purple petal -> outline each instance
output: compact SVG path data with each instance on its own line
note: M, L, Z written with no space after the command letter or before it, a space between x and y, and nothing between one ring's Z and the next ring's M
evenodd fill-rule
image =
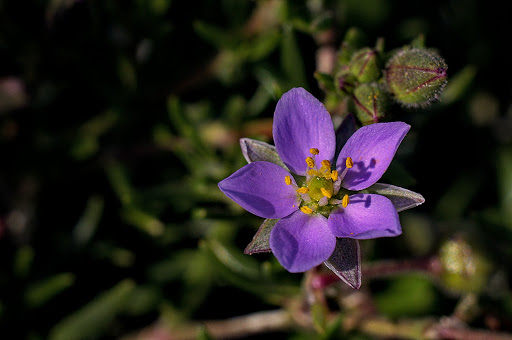
M375 183L384 174L392 160L401 142L410 128L408 124L401 122L392 122L388 123L378 123L365 126L356 131L347 142L342 149L337 160L337 170L341 173L345 168L345 162L347 157L351 157L353 161L354 165L347 173L342 182L342 187L352 190L361 190L366 188Z
M345 237L357 239L368 239L397 236L401 234L401 227L398 214L391 201L384 196L372 194L356 194L349 197L349 205L345 208L339 208L332 211L329 217L328 222L332 232L337 237Z
M282 96L277 104L274 116L273 129L273 135L275 144L279 155L288 168L294 173L301 175L305 175L307 168L305 160L310 156L309 149L314 148L319 149L318 162L325 159L332 162L335 149L335 135L332 120L324 105L308 92L302 88L293 88Z
M320 214L307 215L299 210L291 215L279 220L272 230L270 237L270 246L274 254L283 267L290 272L304 272L320 264L328 259L334 251L336 243L336 239L330 230L326 218Z
M285 170L279 166L269 162L260 161L248 164L243 167L219 183L219 188L223 193L248 211L258 216L265 218L282 218L298 210L300 199L293 186L285 184L285 177L291 175ZM294 185L295 180L290 176Z

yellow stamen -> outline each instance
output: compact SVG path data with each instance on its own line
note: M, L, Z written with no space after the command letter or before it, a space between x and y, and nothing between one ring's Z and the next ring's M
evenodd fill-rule
M353 167L353 162L351 157L347 157L346 160L346 168L350 168L349 169Z
M308 151L313 155L317 155L319 154L319 150L316 148L312 148Z
M332 181L336 181L338 179L338 175L339 175L337 170L333 170L331 173L331 177Z
M300 208L301 211L306 214L310 214L314 211L312 209L306 206L304 206Z
M308 157L307 156L306 161L307 164L310 168L314 168L315 167L315 163L313 159L314 158Z
M292 183L291 177L289 176L285 176L285 182L287 185L291 185Z
M328 168L326 169L330 169L331 168L331 164L329 160L323 160L321 163L323 167Z
M308 192L309 190L309 189L305 187L302 187L296 190L296 191L301 194L304 194Z
M329 191L322 187L323 188L320 188L322 194L326 197L330 199L332 196L332 195Z
M342 200L342 207L345 208L348 206L349 202L349 196L347 195L345 195Z

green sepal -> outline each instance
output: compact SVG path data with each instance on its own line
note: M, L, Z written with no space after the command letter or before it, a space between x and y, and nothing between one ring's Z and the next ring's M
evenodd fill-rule
M425 201L424 197L420 194L407 189L392 185L388 184L380 183L376 183L361 192L367 193L378 194L384 196L391 200L391 201L398 212L413 208L421 204Z
M249 164L256 161L265 161L273 163L280 166L289 171L285 164L281 160L277 152L276 147L265 142L256 140L249 138L241 138L240 143L242 154Z
M359 242L358 240L349 238L336 238L336 246L334 251L328 260L323 263L341 279L341 280L354 289L359 289L361 285L361 254Z
M271 252L270 244L269 243L270 235L271 231L279 219L265 219L263 223L258 230L254 236L252 241L247 246L244 251L245 254L251 254L263 252Z
M353 101L353 106L357 117L362 124L365 125L376 123L380 121L386 114L389 108L390 104L389 94L385 91L381 85L377 83L364 83L357 87L354 92L352 97Z

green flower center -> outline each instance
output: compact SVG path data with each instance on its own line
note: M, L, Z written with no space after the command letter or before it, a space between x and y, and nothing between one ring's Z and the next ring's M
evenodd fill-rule
M337 170L331 170L331 164L329 160L323 160L319 169L315 158L319 153L318 149L313 148L309 150L313 157L307 157L306 162L308 169L305 180L301 187L296 187L297 193L301 196L302 200L300 206L300 210L306 214L319 213L327 217L333 208L340 205L345 208L349 202L348 191L341 188L341 182L346 173L353 165L352 159L349 157L346 158L346 167L340 176ZM292 184L291 178L286 176L285 181L288 186Z

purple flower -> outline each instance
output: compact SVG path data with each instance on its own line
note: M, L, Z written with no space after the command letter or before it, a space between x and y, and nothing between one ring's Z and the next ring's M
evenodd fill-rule
M291 272L304 272L328 260L336 248L336 238L368 239L401 235L401 228L396 208L386 196L358 192L371 186L384 174L392 160L397 149L410 127L403 122L377 123L360 128L350 137L341 150L333 168L336 146L336 140L332 119L323 104L302 88L294 88L284 94L277 104L274 116L273 133L276 150L285 167L266 161L256 161L246 165L218 184L224 194L250 212L264 218L279 219L271 231L269 242L271 250L284 268Z

